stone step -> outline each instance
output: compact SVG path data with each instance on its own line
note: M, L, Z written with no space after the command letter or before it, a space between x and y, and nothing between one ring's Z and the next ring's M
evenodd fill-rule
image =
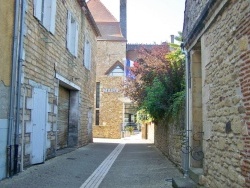
M197 186L197 184L189 178L188 177L185 177L181 178L174 178L172 182L172 187L175 188L196 188Z
M203 169L201 168L190 168L188 173L190 178L191 179L197 184L202 185L201 177L203 174Z

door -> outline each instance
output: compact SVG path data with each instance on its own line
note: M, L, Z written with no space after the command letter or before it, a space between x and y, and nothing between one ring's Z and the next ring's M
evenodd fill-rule
M68 140L69 122L69 103L70 91L67 89L61 86L59 86L59 90L58 105L58 119L57 124L58 128L57 133L57 149L59 149L66 148L68 145Z
M45 136L46 130L45 132L46 126L46 111L47 93L45 90L34 88L33 93L33 107L31 116L32 122L31 146L32 151L31 152L31 164L35 164L44 162L45 158L45 150L46 134Z

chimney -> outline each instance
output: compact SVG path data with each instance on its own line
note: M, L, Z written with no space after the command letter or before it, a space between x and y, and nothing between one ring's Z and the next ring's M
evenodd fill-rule
M126 8L127 10L126 6L127 8L127 0L120 0L120 23L122 35L123 35L126 40L127 38L127 13L125 12L127 12Z
M174 43L174 40L175 36L174 35L170 35L171 39L171 43Z

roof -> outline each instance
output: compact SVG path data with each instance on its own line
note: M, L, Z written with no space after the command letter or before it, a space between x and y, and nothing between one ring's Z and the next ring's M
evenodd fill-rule
M126 41L121 32L120 22L117 21L117 20L103 4L100 0L89 0L87 3L87 5L100 31L101 35L98 39L99 40L118 41Z
M154 47L157 46L167 45L165 44L167 43L163 43L161 44L127 44L127 51L134 50L138 50L143 47L144 48L150 50Z

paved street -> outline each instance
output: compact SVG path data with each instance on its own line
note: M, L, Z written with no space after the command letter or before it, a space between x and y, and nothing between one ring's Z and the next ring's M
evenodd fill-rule
M181 177L182 175L174 165L151 143L149 141L141 140L139 134L119 140L94 139L94 143L71 152L57 157L47 161L43 164L33 166L27 169L23 172L13 177L0 182L0 187L3 188L80 188L89 187L98 188L96 187L105 188L155 188L172 187L170 182L166 181L166 179L177 177Z

